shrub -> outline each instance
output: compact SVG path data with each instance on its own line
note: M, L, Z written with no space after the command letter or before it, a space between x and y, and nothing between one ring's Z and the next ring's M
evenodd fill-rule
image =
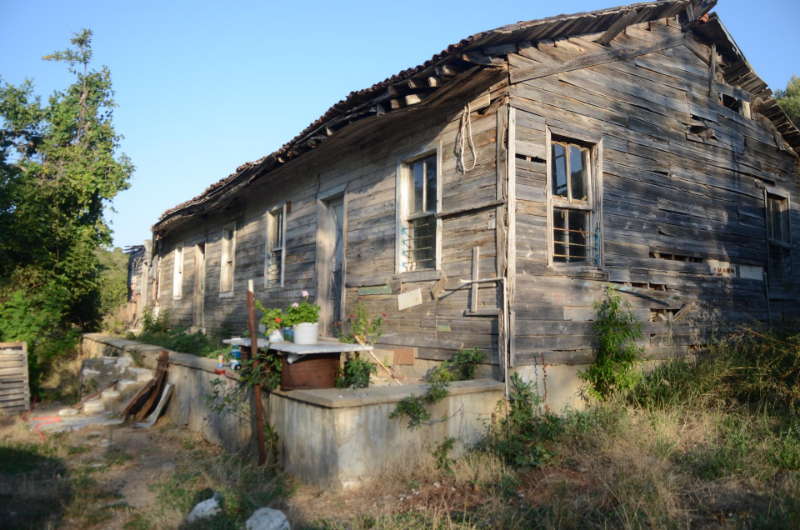
M483 443L485 448L495 453L507 463L523 467L541 467L557 453L554 448L556 437L564 431L563 419L551 413L542 413L541 408L543 400L535 391L536 383L527 383L515 372L509 380L510 388L507 413L492 429Z
M596 359L589 369L580 373L579 377L588 383L588 395L593 398L603 400L616 393L628 391L635 386L641 375L635 366L641 357L643 349L636 346L635 340L642 337L641 326L632 312L629 303L623 304L620 296L612 285L606 291L607 299L603 302L595 301L597 320L594 327L599 343Z
M377 373L377 365L362 359L357 351L352 357L345 361L343 370L337 370L336 388L369 388L370 376Z
M382 334L382 329L385 323L385 314L378 316L369 312L366 308L360 296L357 300L349 319L349 332L340 336L340 340L343 342L363 344L374 344Z

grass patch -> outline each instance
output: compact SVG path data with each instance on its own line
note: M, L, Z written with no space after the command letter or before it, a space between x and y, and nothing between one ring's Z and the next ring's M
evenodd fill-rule
M510 381L513 392L510 402L502 405L481 446L454 460L441 447L431 448L430 463L396 467L397 471L352 497L344 508L323 510L326 515L311 517L313 529L489 528L800 528L800 419L798 415L800 384L800 335L795 329L745 329L707 349L696 359L667 362L637 380L631 389L579 411L574 410L555 416L545 411L534 387L516 378Z
M193 456L178 463L173 474L163 481L150 486L151 491L156 492L157 503L140 518L131 523L143 528L177 528L188 513L198 502L211 498L216 491L221 497L222 513L200 524L196 528L240 528L251 514L258 508L270 505L280 498L291 494L292 490L282 477L271 468L259 468L252 458L244 458L227 454L208 454L197 450Z

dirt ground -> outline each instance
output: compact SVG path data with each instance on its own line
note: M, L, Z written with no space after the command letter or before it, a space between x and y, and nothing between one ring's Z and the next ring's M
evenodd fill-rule
M123 529L137 511L146 509L153 505L157 494L149 486L164 480L174 472L176 464L181 458L189 458L196 447L203 444L210 451L219 451L188 430L175 428L162 418L157 425L150 429L133 428L128 425L96 427L86 427L78 431L66 433L45 433L45 444L19 415L0 417L0 442L22 448L29 447L33 450L59 457L62 453L64 465L70 472L91 476L94 483L93 491L82 498L74 492L66 498L52 498L59 505L41 509L49 516L43 522L45 527L57 525L62 528L86 528ZM31 516L30 510L18 509L20 504L16 503L0 516L10 527L25 526L22 515ZM0 492L14 492L19 486L19 476L0 474ZM64 405L51 404L44 406L37 406L31 416L55 416ZM87 505L74 510L70 502L76 500ZM104 520L93 526L92 520L99 517ZM0 496L0 510L4 507Z

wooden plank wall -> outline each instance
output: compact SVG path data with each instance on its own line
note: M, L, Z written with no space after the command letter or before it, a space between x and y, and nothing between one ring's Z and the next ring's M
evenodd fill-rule
M503 90L493 92L491 106L471 113L472 132L477 158L475 168L464 175L456 169L455 145L462 111L461 105L409 114L355 140L334 138L252 186L247 195L221 212L209 216L163 238L160 311L168 310L173 325L191 327L196 243L206 242L205 328L209 333L240 332L245 329L244 298L248 280L254 280L257 298L267 306L283 307L298 299L306 289L314 299L317 215L316 197L345 183L347 187L346 276L346 316L350 313L362 287L384 285L395 279L395 174L398 157L427 145L442 145L443 211L447 212L497 200L498 179L496 173L496 113L506 96ZM464 317L470 303L469 290L458 281L471 275L473 247L480 247L480 277L497 275L496 252L496 206L443 218L442 271L448 279L444 293L435 301L430 293L438 277L419 281L408 274L400 275L403 291L422 289L423 305L398 312L396 294L361 295L365 304L372 313L387 315L388 322L381 339L383 346L417 346L419 358L446 359L461 347L482 347L491 363L498 362L498 317ZM263 284L265 241L265 211L290 200L291 210L287 217L284 288L266 289ZM236 221L234 293L229 299L219 295L222 226ZM181 241L185 245L182 299L173 301L173 250ZM501 292L497 286L487 285L481 287L479 309L500 308ZM471 166L472 156L468 150L466 162Z
M30 407L30 393L27 346L27 342L17 343L0 343L0 415L27 411Z
M795 287L800 283L800 196L796 159L779 150L766 120L748 119L708 98L709 65L683 44L654 53L526 81L510 87L510 103L516 110L516 289L512 307L515 312L514 364L584 364L592 361L594 305L610 282L618 286L644 324L644 346L656 357L682 354L712 338L715 330L752 319L767 320L767 303L763 281L719 275L725 263L766 268L765 215L763 192L755 181L776 185L791 192ZM553 127L601 136L603 143L605 281L547 275L545 127ZM508 55L512 70L560 63L584 54L598 53L608 49L587 39L573 38L519 47L519 53ZM680 34L680 29L664 22L633 26L614 40L612 47L648 47ZM800 303L796 289L786 300L772 300L773 318L800 316ZM689 131L691 125L701 122L714 131L715 139L704 140ZM694 305L682 322L670 323L661 320L693 301ZM697 48L710 55L710 49L696 41Z

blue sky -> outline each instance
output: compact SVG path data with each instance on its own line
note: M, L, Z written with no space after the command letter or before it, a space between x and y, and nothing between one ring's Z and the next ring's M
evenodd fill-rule
M352 90L359 90L421 62L468 35L522 20L613 7L615 0L578 0L558 3L522 1L489 2L481 1L441 2L410 0L400 3L370 2L167 2L32 1L0 0L0 77L15 85L30 77L44 97L72 82L63 65L41 61L43 55L66 48L73 33L84 27L94 30L95 66L107 65L111 71L119 107L115 112L116 130L125 136L121 148L138 166L130 188L113 201L117 213L109 214L117 246L137 244L150 236L150 227L166 209L195 196L245 162L255 160L277 149ZM800 75L795 30L800 17L800 0L720 0L716 10L758 73L773 88L784 88L792 73Z

